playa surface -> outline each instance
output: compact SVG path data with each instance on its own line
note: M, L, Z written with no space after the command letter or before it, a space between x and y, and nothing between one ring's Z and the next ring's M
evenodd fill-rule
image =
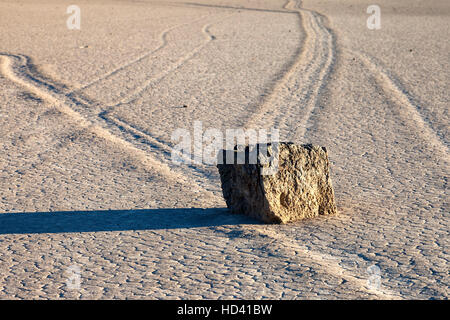
M449 135L450 5L447 0L417 1L376 1L381 10L381 29L371 31L367 26L369 1L345 0L270 1L266 0L118 1L0 0L0 299L98 299L107 298L160 299L215 299L236 298L259 299L449 299ZM226 211L216 167L204 164L178 165L171 162L172 134L178 127L193 131L194 121L201 121L204 129L279 128L282 140L323 145L328 149L339 214L286 225L267 225ZM68 29L66 8L75 3L81 10L80 30Z

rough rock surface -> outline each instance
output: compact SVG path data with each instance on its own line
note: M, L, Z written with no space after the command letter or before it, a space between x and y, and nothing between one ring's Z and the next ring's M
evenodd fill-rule
M248 147L241 151L234 150L234 162L226 161L225 150L219 153L219 159L223 160L217 165L220 173L223 194L228 207L232 212L245 214L259 219L268 223L286 223L317 216L337 213L330 176L328 154L324 147L309 145L298 145L283 142L278 144L278 167L273 174L260 174L269 168L270 164L262 160L265 153L267 158L276 155L277 150L274 145L269 145L266 152L259 151L257 161L249 161L249 155L253 149ZM245 156L245 163L238 165L236 159L240 156Z

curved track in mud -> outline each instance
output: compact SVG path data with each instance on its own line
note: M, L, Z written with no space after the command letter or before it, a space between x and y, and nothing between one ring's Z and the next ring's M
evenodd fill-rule
M246 127L264 127L273 126L281 130L282 139L298 142L302 142L311 113L316 106L321 90L326 84L326 80L331 71L335 56L334 37L330 30L324 26L324 17L313 11L302 9L299 1L288 1L284 7L287 11L296 13L300 16L301 27L305 34L306 40L298 45L301 50L290 69L281 77L274 89L257 109L256 113L247 121Z

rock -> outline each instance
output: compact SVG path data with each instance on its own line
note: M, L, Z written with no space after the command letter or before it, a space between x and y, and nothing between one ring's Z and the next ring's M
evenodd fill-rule
M281 142L277 144L269 144L264 151L265 144L256 145L259 151L255 158L255 146L247 147L243 150L228 150L234 159L226 159L226 150L220 151L217 166L220 174L223 194L229 209L235 213L241 213L261 220L267 223L285 223L323 215L333 214L337 212L332 185L330 177L328 156L327 151L324 147L309 145L299 145ZM264 160L272 156L272 166ZM240 165L236 161L240 156L243 160ZM271 174L267 174L269 168L275 169ZM276 167L277 151L278 149L278 168Z

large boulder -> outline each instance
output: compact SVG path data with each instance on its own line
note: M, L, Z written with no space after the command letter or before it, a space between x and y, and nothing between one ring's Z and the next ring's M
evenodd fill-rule
M330 175L327 150L323 147L280 142L272 144L261 144L240 150L236 146L234 150L223 150L219 153L218 164L223 194L228 207L232 212L244 214L258 219L268 223L285 223L323 215L333 214L337 212Z

